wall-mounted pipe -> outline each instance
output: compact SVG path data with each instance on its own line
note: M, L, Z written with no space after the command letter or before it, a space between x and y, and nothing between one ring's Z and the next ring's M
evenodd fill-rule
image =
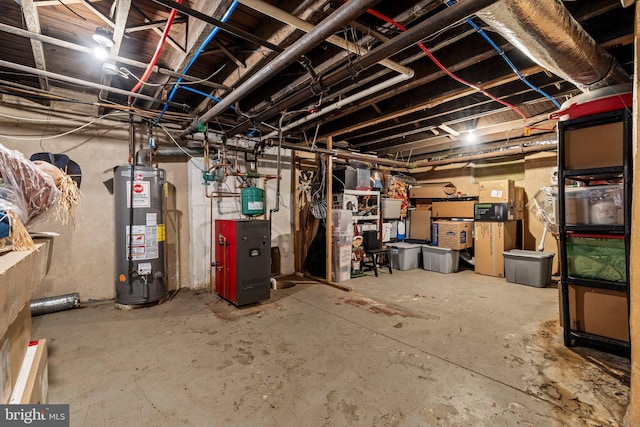
M78 85L102 90L106 90L110 92L133 97L157 103L161 103L164 101L150 96L116 88L109 86L83 80L55 73L30 67L1 60L0 61L0 67L4 67L19 71L36 75L40 75ZM173 104L177 107L181 107L181 105Z
M223 112L250 93L257 87L276 75L309 51L321 43L331 34L361 14L380 0L352 0L339 8L308 33L303 36L255 74L224 98L222 102L214 106L193 122L182 134L183 136L197 131L199 124L206 123Z
M557 143L555 138L542 137L544 138L528 139L524 142L515 142L509 146L485 150L479 149L474 152L444 159L431 160L427 159L408 162L382 158L336 149L328 149L307 147L284 142L281 143L281 148L290 150L329 155L333 157L345 160L354 160L389 167L397 170L411 173L425 171L420 169L431 166L437 166L500 156L555 150L557 149ZM160 147L153 155L154 160L160 162L175 162L186 161L191 157L204 157L204 149L168 147ZM141 149L136 154L136 164L145 164L150 160L149 149ZM228 150L254 153L251 148L228 146ZM221 144L209 144L217 148ZM188 154L182 151L185 150Z
M615 59L590 36L570 14L560 0L502 0L476 14L476 15L538 64L573 84L583 91L601 87L630 82L630 78Z
M313 97L324 87L331 87L351 77L355 73L363 71L380 61L453 24L460 21L486 7L496 2L496 0L465 0L437 14L426 19L412 28L375 48L365 55L355 59L349 64L342 67L326 76L320 76L313 85L294 94L254 117L254 121L260 122L268 120L276 116L280 111L284 111ZM242 133L251 127L251 122L246 122L227 132L227 137ZM216 107L208 111L207 116L201 119L210 120L222 111ZM350 0L346 5L350 5L354 0Z
M314 113L308 115L283 127L279 132L284 132L291 129L318 118L351 103L366 97L372 94L380 92L388 88L411 78L412 75L400 74L392 78L370 87L355 94L340 100L334 103L324 107L320 110ZM265 136L269 138L275 137L278 133L278 131L274 131Z

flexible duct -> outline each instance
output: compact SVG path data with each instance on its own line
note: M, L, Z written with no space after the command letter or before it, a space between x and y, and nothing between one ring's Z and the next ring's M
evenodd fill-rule
M630 78L615 59L605 49L601 48L570 14L563 4L558 0L502 0L477 13L477 16L538 64L578 87L582 92L600 87L630 82Z
M79 293L72 293L63 295L33 300L30 303L31 316L36 316L66 310L77 308L80 306L80 300Z

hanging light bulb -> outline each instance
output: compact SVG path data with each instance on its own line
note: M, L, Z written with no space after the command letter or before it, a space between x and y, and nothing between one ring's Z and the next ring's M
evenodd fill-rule
M473 130L471 130L465 135L464 140L466 143L471 144L475 143L477 140L477 136Z
M98 27L95 32L92 36L93 40L100 46L102 46L105 48L110 48L114 46L114 42L110 33L106 30L104 28Z
M93 52L94 56L100 61L104 61L108 58L109 54L104 46L98 46L94 47Z

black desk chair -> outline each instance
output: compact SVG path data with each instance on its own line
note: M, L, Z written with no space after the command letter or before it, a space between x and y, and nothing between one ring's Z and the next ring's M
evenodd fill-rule
M361 262L362 270L367 271L373 269L375 276L378 277L378 267L388 267L390 275L392 274L391 257L389 248L381 248L378 238L377 231L367 231L363 233L364 237L364 241L363 243L366 255L364 260Z
M365 259L361 262L362 268L363 266L363 271L373 269L375 276L378 277L378 267L388 267L389 273L392 274L391 258L390 249L388 248L380 248L378 249L373 249L365 250L366 255Z

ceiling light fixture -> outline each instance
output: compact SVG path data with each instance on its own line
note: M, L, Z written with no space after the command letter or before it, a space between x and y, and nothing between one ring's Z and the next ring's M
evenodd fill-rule
M471 144L475 143L477 140L477 136L473 130L471 130L465 135L464 140L466 143Z
M103 61L107 60L109 56L109 54L105 47L99 45L99 46L94 47L93 52L94 55L98 60Z
M92 36L93 40L100 46L106 48L110 48L114 46L114 42L110 33L106 30L104 28L98 27L95 32Z

